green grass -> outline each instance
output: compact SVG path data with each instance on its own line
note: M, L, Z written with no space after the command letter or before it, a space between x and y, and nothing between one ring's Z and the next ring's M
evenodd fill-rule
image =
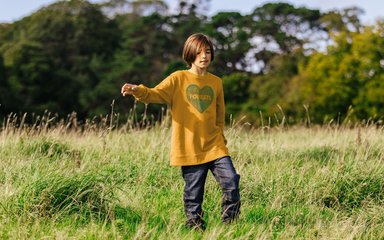
M311 127L262 128L246 131L237 125L226 129L228 144L235 166L240 174L242 206L240 220L232 225L223 225L220 221L221 192L212 175L208 176L204 201L205 219L209 225L204 233L190 231L184 227L185 220L182 201L183 181L180 168L170 167L168 161L170 138L170 129L161 125L147 130L137 130L121 127L119 131L94 127L90 130L69 130L64 127L52 126L38 130L25 127L2 128L0 135L0 239L53 239L57 238L72 239L384 239L384 129L371 126L355 128L343 127Z

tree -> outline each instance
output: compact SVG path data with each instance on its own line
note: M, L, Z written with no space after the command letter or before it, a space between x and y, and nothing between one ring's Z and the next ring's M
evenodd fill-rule
M331 11L327 12L321 16L320 21L322 27L329 33L333 34L341 32L360 32L362 28L362 25L359 18L364 12L363 10L357 7L349 7L351 8L346 8L340 11Z
M243 71L248 67L246 56L252 47L249 41L251 37L250 32L251 23L248 18L243 16L237 12L221 12L212 17L210 21L205 25L204 31L213 38L213 41L216 48L216 55L218 56L212 65L214 72L224 75L237 71Z
M171 34L165 30L166 21L164 16L157 14L139 17L134 22L122 15L118 17L118 21L119 25L122 30L122 39L120 44L120 48L116 52L111 66L111 70L106 76L102 86L110 85L109 89L119 89L123 83L128 82L136 84L145 84L146 86L153 87L163 79L163 74L166 69L174 51L174 45L172 45ZM128 104L125 100L119 104L119 109L126 109L133 106L133 101L130 97ZM158 108L155 104L150 108Z
M4 65L4 63L2 55L0 55L0 114L2 115L9 111L4 107L8 105L7 104L6 102L9 96L9 88L7 80L7 75L6 68Z
M287 114L293 115L291 108L287 101L287 95L291 86L293 78L299 71L298 67L300 63L305 62L305 57L302 50L298 49L294 53L277 55L271 59L268 66L265 71L267 73L253 77L252 81L249 88L250 96L247 102L247 110L255 114L259 114L259 111L267 115L271 116L280 111L279 106L283 108Z
M261 72L268 65L270 60L276 55L281 54L290 54L296 50L304 47L304 44L310 42L312 37L321 30L319 20L321 15L319 10L313 10L303 7L297 8L287 3L268 3L260 7L256 8L250 16L253 22L252 27L252 38L256 40L259 45L255 46L254 57L258 60L263 62Z
M101 81L99 69L91 68L89 64L95 57L104 62L110 61L119 41L120 37L115 24L104 16L98 6L81 0L73 0L54 3L15 23L3 33L5 40L2 47L5 60L8 64L10 69L9 81L15 93L14 97L16 102L23 98L23 104L15 105L19 111L39 112L45 109L62 114L66 114L73 111L78 112L80 117L85 117L94 103L87 102L85 96Z
M56 2L19 21L9 24L0 24L0 87L1 115L10 112L40 112L46 109L63 115L76 110L80 118L109 113L111 102L116 98L116 110L129 109L134 103L132 98L119 99L119 88L125 82L142 83L150 87L154 86L173 71L187 68L181 58L184 41L192 33L203 32L210 36L215 46L216 57L209 70L222 77L225 90L229 113L249 112L256 115L261 111L271 115L281 110L275 106L281 106L287 115L303 114L303 105L308 106L314 119L321 123L325 116L329 119L348 114L352 106L356 118L362 119L369 115L379 119L382 114L382 55L382 22L370 28L362 27L359 20L361 9L352 8L320 14L319 10L295 7L286 3L270 3L257 7L249 16L235 12L220 12L211 17L206 16L207 0L197 0L179 1L179 10L176 14L167 12L165 3L160 0L111 0L98 4L92 4L85 0L57 1ZM317 44L324 44L329 48L323 52L314 50ZM159 110L157 105L149 105L148 113L155 113Z
M65 94L60 87L60 82L57 78L53 77L53 67L51 59L43 53L43 45L31 42L22 45L13 60L13 65L10 71L8 82L9 91L12 92L12 101L8 101L7 110L14 112L34 112L40 114L46 109L49 109L54 112L59 112L61 109L59 98Z
M384 37L383 39L384 31L384 21L378 21L375 27L366 27L361 34L359 34L354 37L351 52L354 62L358 63L356 74L356 78L359 84L357 96L353 99L352 104L354 107L356 115L359 119L364 119L371 118L375 120L384 120Z
M249 96L249 86L251 82L251 78L248 74L244 73L237 72L223 77L223 88L225 96L226 106L226 115L234 115L236 118L242 111L242 105L248 100Z
M361 33L341 33L333 38L335 44L329 47L326 53L316 53L309 57L308 64L302 67L297 76L291 89L291 96L295 93L300 93L301 97L296 99L296 106L303 105L309 106L310 114L314 121L320 122L334 120L341 120L347 116L354 117L361 120L371 117L375 119L382 119L384 115L383 106L384 102L383 65L382 57L384 52L383 45L383 29L382 24L378 24L375 28L369 27L364 28Z
M161 14L165 14L168 10L168 6L164 1L160 0L110 0L105 2L100 3L101 8L105 14L111 18L115 18L116 16L123 15L128 16L133 19L143 16L147 16L156 13Z

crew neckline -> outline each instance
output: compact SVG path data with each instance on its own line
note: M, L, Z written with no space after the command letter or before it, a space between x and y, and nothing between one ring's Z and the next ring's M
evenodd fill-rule
M198 78L202 78L206 77L210 74L207 70L206 74L202 75L197 74L189 71L190 70L183 70L185 71L189 74L190 74Z

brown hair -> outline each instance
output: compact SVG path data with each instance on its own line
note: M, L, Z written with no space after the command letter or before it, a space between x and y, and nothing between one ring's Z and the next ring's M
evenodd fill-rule
M184 61L187 63L188 67L191 67L192 63L195 61L198 50L202 48L202 47L209 48L211 53L211 61L215 60L214 59L214 50L213 45L209 37L201 33L196 33L188 37L188 38L184 44L183 52L182 56Z

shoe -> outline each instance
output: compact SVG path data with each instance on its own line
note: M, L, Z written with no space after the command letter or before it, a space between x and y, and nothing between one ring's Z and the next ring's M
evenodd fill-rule
M189 219L186 224L186 227L193 230L204 231L205 231L206 227L206 225L205 221L200 218L196 218L194 219Z
M233 216L227 216L222 218L222 222L226 225L229 225L237 221L238 221L239 217L239 214L237 214Z

